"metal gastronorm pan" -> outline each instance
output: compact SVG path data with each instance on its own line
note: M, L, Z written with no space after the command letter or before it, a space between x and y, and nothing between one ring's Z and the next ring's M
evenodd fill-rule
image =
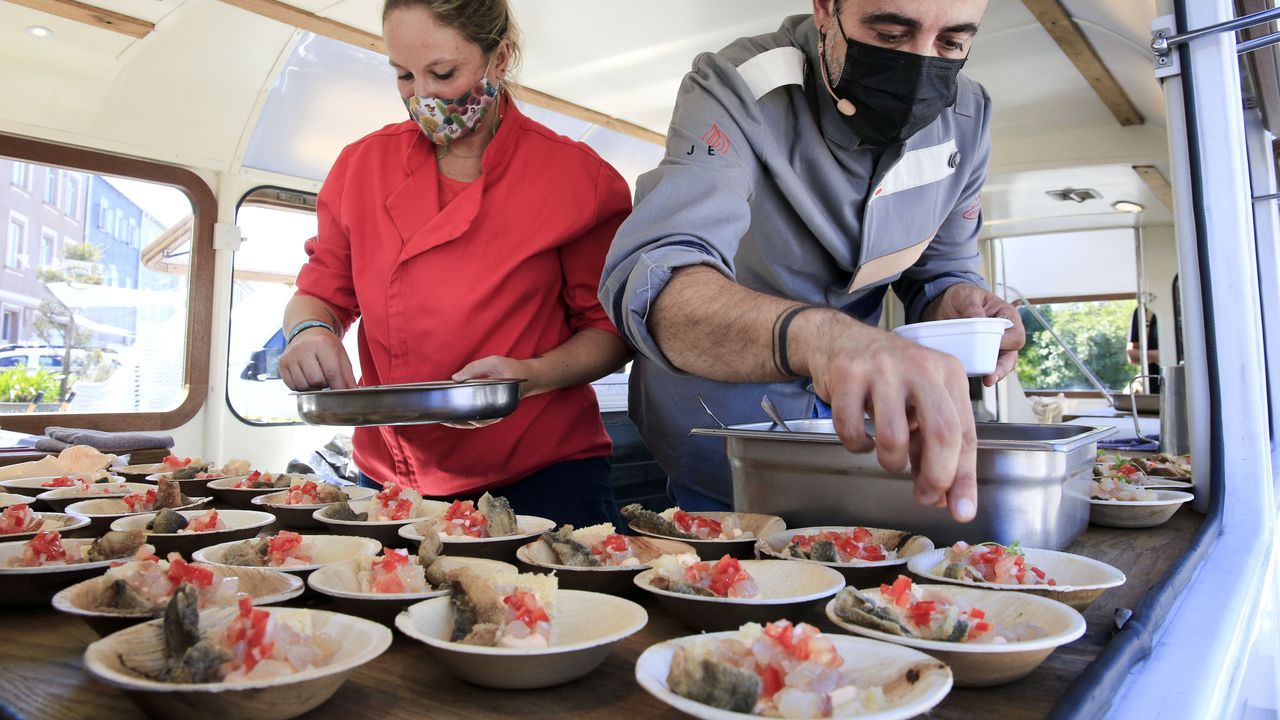
M510 414L518 405L520 379L495 378L460 382L447 381L359 387L351 389L295 392L299 416L306 423L317 425L346 426L405 425L497 419Z
M889 473L879 466L874 453L851 454L840 443L829 419L786 420L794 432L788 433L768 423L694 429L692 434L724 437L733 481L735 511L779 514L789 526L856 525L906 530L926 535L940 545L962 540L977 542L993 540L1004 543L1020 540L1025 546L1060 549L1088 525L1090 482L1098 440L1115 432L1115 428L1064 424L1051 425L978 423L978 515L970 524L953 522L946 510L916 504L909 472Z

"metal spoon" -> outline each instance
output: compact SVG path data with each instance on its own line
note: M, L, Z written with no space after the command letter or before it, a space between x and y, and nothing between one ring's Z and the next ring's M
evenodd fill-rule
M695 395L703 408L712 419L719 425L721 429L727 429L727 426L716 417L700 394Z
M762 396L760 404L767 416L772 420L775 425L780 426L786 432L792 432L791 428L785 423L773 402L766 394Z

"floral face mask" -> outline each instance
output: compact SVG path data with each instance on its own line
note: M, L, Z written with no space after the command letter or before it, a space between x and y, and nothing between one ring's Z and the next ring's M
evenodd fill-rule
M479 81L462 96L451 99L426 96L412 96L402 99L410 116L433 143L444 147L473 133L488 116L491 107L497 99L499 87L489 82L487 75L489 68L488 64Z

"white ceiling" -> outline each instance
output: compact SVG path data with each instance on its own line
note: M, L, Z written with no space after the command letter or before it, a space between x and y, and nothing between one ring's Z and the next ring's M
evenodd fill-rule
M140 41L0 1L0 129L221 172L237 172L262 107L296 41L295 29L214 0L93 0L94 5L157 23L157 31ZM1140 127L1122 128L1020 1L993 0L965 72L986 86L995 104L992 177L985 194L989 233L1010 232L1040 223L1080 226L1098 221L1114 198L1148 199L1150 222L1162 221L1158 204L1128 167L1134 164L1163 164L1166 159L1163 99L1143 49L1155 0L1063 0L1148 122ZM511 0L526 40L522 82L530 87L661 132L665 131L678 83L698 52L717 49L740 36L772 31L787 14L808 11L810 0L612 0ZM369 102L342 102L296 114L299 136L322 138L301 146L316 154L310 162L324 166L344 142L313 125L376 129L389 115L385 105L371 111ZM377 33L381 0L290 0L293 6ZM1046 203L1042 192L1070 184L1102 190L1106 201L1074 207ZM55 30L51 40L33 40L22 29L39 23Z

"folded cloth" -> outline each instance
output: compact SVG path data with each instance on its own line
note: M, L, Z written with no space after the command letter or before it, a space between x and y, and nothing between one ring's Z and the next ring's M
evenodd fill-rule
M1135 451L1159 451L1159 434L1141 437L1131 436L1100 440L1097 445L1099 449Z
M133 450L149 448L172 448L175 442L172 436L161 433L135 432L110 432L86 429L67 428L51 426L46 428L46 434L50 439L69 445L87 445L104 452L127 452ZM36 449L43 449L38 441Z

